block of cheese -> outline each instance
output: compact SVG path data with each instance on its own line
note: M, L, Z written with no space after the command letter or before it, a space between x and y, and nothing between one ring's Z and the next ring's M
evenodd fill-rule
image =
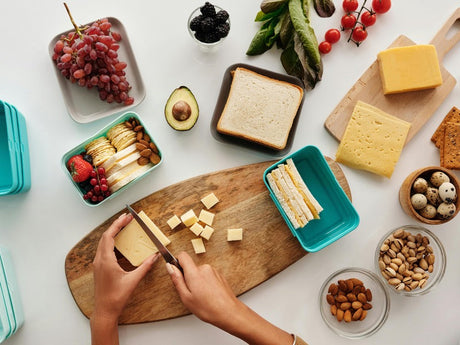
M409 123L386 113L377 108L360 101L358 101L354 109L336 154L336 161L347 165L353 168L365 170L390 178L393 172L402 150L410 127Z
M436 48L432 45L413 45L410 46L390 48L379 53L378 56L379 68L384 94L390 94L427 89L434 88L442 84L442 78Z
M181 222L181 221L177 215L173 215L170 219L167 220L167 224L170 226L171 230L178 226Z
M133 219L129 224L116 235L115 240L115 246L120 253L134 266L138 266L149 256L157 252L158 251L156 247L137 222ZM163 244L166 246L171 243L171 242L144 212L142 210L139 215Z
M191 240L193 248L196 254L198 254L205 253L206 251L202 238L197 238Z
M232 229L228 229L227 232L227 241L238 241L242 240L243 236L243 229L241 228L234 228Z
M203 229L204 231L203 226L202 226L198 223L194 223L190 228L191 231L197 236L198 236L202 233Z
M193 209L191 209L181 216L181 220L184 224L185 226L189 227L198 221L198 218L194 212Z
M211 193L201 199L201 201L207 209L209 209L219 202L219 200L215 195L214 193Z
M212 225L215 214L210 212L203 209L203 210L200 211L199 220L200 221L210 226Z
M209 240L212 235L213 234L215 230L211 226L207 225L205 225L204 229L201 233L200 236L206 239L207 240Z

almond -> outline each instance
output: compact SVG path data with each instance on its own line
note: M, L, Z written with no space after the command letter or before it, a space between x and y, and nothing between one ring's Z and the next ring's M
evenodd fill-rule
M339 289L344 292L346 292L347 288L347 285L344 280L339 280L338 283Z
M129 121L125 121L125 126L129 128L130 129L134 128L133 127L133 126Z
M354 312L352 316L352 319L356 321L360 319L362 315L363 309L360 308Z
M367 314L367 310L363 310L361 316L359 320L362 321L366 318Z
M338 286L336 284L332 283L329 287L328 292L332 294L332 295L336 295L338 291Z
M331 305L330 310L331 310L331 314L335 316L337 313L337 306L335 305Z
M338 295L336 298L336 301L340 303L347 302L348 300L346 296L342 295Z
M331 305L332 305L336 302L335 301L334 297L330 294L329 293L326 297L327 302Z
M367 303L363 304L362 308L365 310L369 310L372 309L372 305L370 303Z
M361 303L362 302L356 301L352 303L352 308L356 310L361 308L363 304Z
M353 302L357 300L357 299L356 295L352 293L349 293L346 295L349 302Z
M136 132L138 132L142 131L143 127L144 126L138 125L136 126L132 129Z
M142 151L146 149L147 149L147 145L146 147L144 144L137 142L139 143L134 144L136 145L136 149L140 151Z
M351 303L347 302L343 302L345 303L341 303L340 308L341 309L345 311L346 310L350 309L351 307Z
M360 301L362 303L366 303L368 301L366 295L363 293L359 293L357 297L358 301Z
M150 156L150 162L154 164L158 164L161 160L160 156L158 154L154 153L153 152Z
M145 157L141 157L139 158L138 158L137 162L138 164L143 166L144 165L148 164L150 160L148 159L150 158Z
M149 147L149 143L147 142L141 138L141 139L137 141L142 144L147 148Z
M143 139L143 135L142 132L138 132L136 136L136 139L137 141L141 141Z
M336 315L337 320L340 322L343 320L344 316L344 311L340 309L338 309Z
M143 138L145 141L150 142L151 140L150 136L146 133L144 131Z
M158 153L159 153L157 146L152 142L150 142L149 145L153 152Z
M352 315L350 310L346 310L344 314L344 317L343 318L345 322L351 322L352 319Z
M151 156L153 152L149 149L145 149L141 151L140 154L143 157L149 157Z

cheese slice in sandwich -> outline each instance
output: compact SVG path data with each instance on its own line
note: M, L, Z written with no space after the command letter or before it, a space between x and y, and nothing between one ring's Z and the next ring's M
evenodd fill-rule
M122 179L111 186L109 188L112 193L116 192L118 190L127 184L143 174L150 169L153 165L154 164L149 163L149 164L141 166L140 168L130 173Z
M128 175L136 170L141 168L142 166L137 163L139 162L135 161L107 177L107 181L109 186L110 186L125 178Z
M139 151L134 151L114 164L107 172L106 170L106 176L110 176L116 172L122 169L139 158L141 157Z
M290 131L303 97L303 89L297 85L265 76L239 66L233 73L233 77L227 101L217 124L217 132L237 137L263 145L276 150L283 150L286 146Z
M279 189L277 184L276 183L274 178L270 172L266 177L270 187L275 195L285 213L291 222L294 227L296 229L300 227L300 225L298 221L298 218L288 204L287 199L283 194L283 192Z

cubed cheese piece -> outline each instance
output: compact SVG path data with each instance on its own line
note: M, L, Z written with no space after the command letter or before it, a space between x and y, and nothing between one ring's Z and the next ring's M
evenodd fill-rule
M197 236L198 236L202 233L203 229L203 227L198 223L194 223L190 228L191 231Z
M213 234L215 230L210 226L209 225L205 225L204 229L201 233L201 234L199 235L207 240L209 240L212 235Z
M242 240L243 236L243 229L241 228L235 228L233 229L228 229L227 232L227 241L238 241Z
M189 227L198 221L198 219L195 213L194 213L193 209L191 209L181 216L181 220L184 224L185 226Z
M210 193L210 194L201 199L201 201L207 209L208 209L212 208L215 204L219 202L219 200L215 195L214 193Z
M433 45L411 45L413 46L397 47L388 49L383 51L378 54L378 59L380 72L384 94L389 94L434 88L442 84L442 78L438 59L436 49Z
M122 255L126 257L133 266L138 266L149 256L157 252L158 251L156 247L137 222L133 219L129 224L116 235L115 240L115 247L119 250ZM159 239L165 246L172 242L161 232L161 231L145 213L142 210L139 215Z
M203 210L200 211L199 220L200 221L210 226L212 225L215 214L210 212L203 209Z
M205 253L206 251L203 241L201 238L197 238L191 240L193 248L196 254L198 254Z
M181 222L180 218L176 215L173 216L167 220L167 223L171 229L171 230L178 226Z
M359 101L354 109L336 154L336 161L347 165L353 168L365 170L390 178L393 172L402 150L410 127L410 123L390 115L374 107Z

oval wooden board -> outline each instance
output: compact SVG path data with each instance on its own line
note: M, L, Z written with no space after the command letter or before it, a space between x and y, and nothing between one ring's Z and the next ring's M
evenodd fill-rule
M170 239L172 243L167 248L173 253L185 251L192 255L197 264L209 263L215 267L225 276L235 293L239 295L253 288L281 271L307 254L293 236L271 199L262 179L263 172L276 161L269 161L229 169L195 177L160 190L138 201L132 205L136 211L143 210ZM188 310L182 304L165 269L163 260L159 260L135 290L119 321L121 325L162 320L189 314ZM72 248L65 259L65 273L70 290L76 303L85 316L90 317L94 308L93 271L92 263L101 235L118 216L127 210L122 210L97 227ZM199 200L212 191L221 201L210 210L216 214L213 226L216 230L209 242L205 243L207 253L195 255L190 240L196 236L183 225L171 231L165 221L175 214L180 215L193 208L196 214L204 207ZM340 167L331 159L326 157L328 163L341 186L351 200L350 188ZM226 230L232 227L242 227L244 231L243 240L239 242L226 242ZM125 258L117 254L119 264L126 270L134 269Z

